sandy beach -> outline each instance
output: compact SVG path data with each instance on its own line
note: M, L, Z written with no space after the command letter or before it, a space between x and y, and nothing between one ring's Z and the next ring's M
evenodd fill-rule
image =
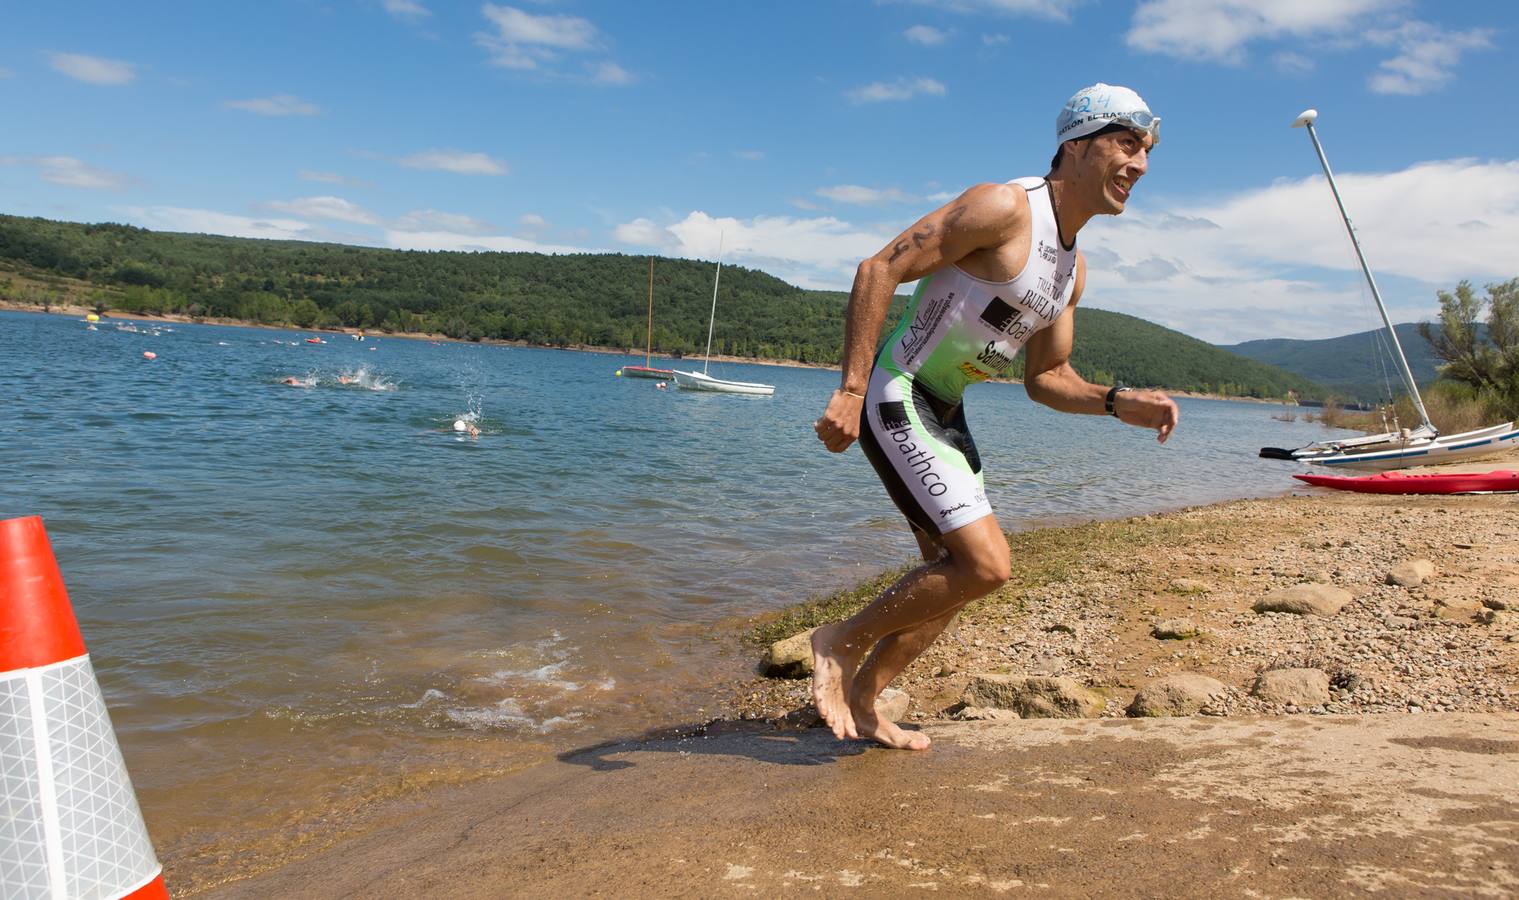
M909 705L904 720L934 737L934 749L919 755L842 741L811 725L804 678L752 678L726 686L723 713L592 747L573 748L504 777L409 796L371 814L345 841L280 861L167 861L171 888L182 894L345 896L423 889L455 896L692 895L854 890L870 897L930 891L991 896L1032 889L1053 896L1216 896L1219 891L1340 897L1380 889L1406 896L1501 896L1519 889L1519 642L1519 534L1512 495L1399 498L1305 490L1278 498L1226 503L1125 520L1067 525L1011 534L1015 576L1006 588L978 603L898 681ZM761 657L767 640L843 613L863 592L844 592L732 630L735 652ZM1094 704L1068 718L1043 718L1014 700L992 709L986 688L1025 676L1066 683ZM1183 714L1136 718L1125 713L1141 690L1180 674L1217 680L1189 709L1183 692L1162 692ZM1321 615L1254 611L1261 599L1302 584L1344 591L1340 609ZM1389 583L1390 572L1422 559L1416 585ZM1262 691L1266 672L1312 673ZM1472 468L1516 467L1510 458Z

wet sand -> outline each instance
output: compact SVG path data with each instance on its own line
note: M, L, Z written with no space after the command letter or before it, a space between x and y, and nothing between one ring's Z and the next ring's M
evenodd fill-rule
M376 810L342 842L287 855L287 864L224 868L213 881L170 860L170 884L215 885L215 896L353 896L420 890L457 896L776 894L789 891L997 895L1032 890L1051 896L1343 896L1381 890L1397 896L1512 896L1519 888L1519 633L1512 611L1488 614L1519 599L1519 527L1514 526L1515 495L1395 498L1306 490L1293 497L1233 502L1120 521L1050 528L1010 537L1043 550L1002 592L977 604L897 682L912 700L908 723L935 738L928 753L890 751L803 726L806 680L750 679L732 685L725 719L573 750L506 776L414 794ZM1106 718L954 721L966 680L978 671L1068 676L1107 698ZM1178 671L1209 674L1229 687L1212 714L1140 720L1121 717L1138 687ZM1284 710L1249 694L1262 670L1318 665L1335 674L1333 701L1318 708ZM1251 602L1274 587L1324 578L1355 597L1336 617L1256 615ZM1411 557L1431 558L1438 573L1413 589L1386 584L1388 566ZM1157 640L1151 623L1175 614L1193 618L1204 634L1185 642ZM1181 577L1205 581L1203 590L1174 591ZM1467 468L1519 468L1511 458Z
M910 754L836 742L818 729L784 735L755 727L622 742L573 752L537 770L480 787L432 796L356 842L219 891L229 897L443 895L456 897L773 895L793 891L885 897L904 894L1207 897L1256 891L1258 896L1341 896L1383 889L1396 896L1512 896L1519 886L1519 715L1346 718L1035 721L940 725L934 752Z

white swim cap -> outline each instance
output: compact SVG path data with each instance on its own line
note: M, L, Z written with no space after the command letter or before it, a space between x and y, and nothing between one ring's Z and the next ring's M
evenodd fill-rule
M1098 82L1079 91L1068 100L1057 118L1057 141L1062 142L1083 137L1112 124L1122 124L1150 134L1154 145L1158 145L1160 118L1153 115L1141 97L1131 89Z
M467 430L467 423L462 419L454 420L452 427L454 431L463 432Z

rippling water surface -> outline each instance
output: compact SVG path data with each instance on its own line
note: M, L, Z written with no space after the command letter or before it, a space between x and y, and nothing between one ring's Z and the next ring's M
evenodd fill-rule
M0 517L43 515L157 841L172 861L226 856L230 848L263 847L384 793L511 767L521 755L693 717L707 687L743 669L720 630L727 622L851 583L911 557L915 546L860 453L827 454L811 431L838 373L808 369L714 364L715 375L776 384L773 399L687 393L612 374L628 357L511 347L328 335L318 346L296 331L103 321L94 332L70 317L0 312ZM1107 418L1059 415L1029 402L1017 385L977 385L968 394L967 413L987 467L987 487L1003 527L1127 514L1286 490L1292 465L1255 459L1259 445L1291 446L1326 436L1320 426L1272 420L1273 406L1182 399L1182 426L1167 445ZM460 419L481 429L477 438L453 430Z

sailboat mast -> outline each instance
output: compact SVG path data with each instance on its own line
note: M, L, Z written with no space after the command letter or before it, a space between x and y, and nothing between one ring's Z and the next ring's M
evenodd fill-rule
M1313 125L1317 112L1309 109L1293 125L1305 125L1313 144L1350 238L1362 270L1369 285L1380 315L1391 341L1403 380L1425 428L1437 432L1430 420L1393 325L1358 241L1355 229L1346 211L1326 157Z
M718 291L718 285L720 278L724 234L720 231L720 239L719 252L713 292L711 316L709 320L709 333L704 363L703 374L707 374L710 358L711 345L715 323L715 309Z
M652 255L649 260L649 276L647 334L646 343L646 368L651 366L652 332L652 309L653 287L653 278L654 260Z

